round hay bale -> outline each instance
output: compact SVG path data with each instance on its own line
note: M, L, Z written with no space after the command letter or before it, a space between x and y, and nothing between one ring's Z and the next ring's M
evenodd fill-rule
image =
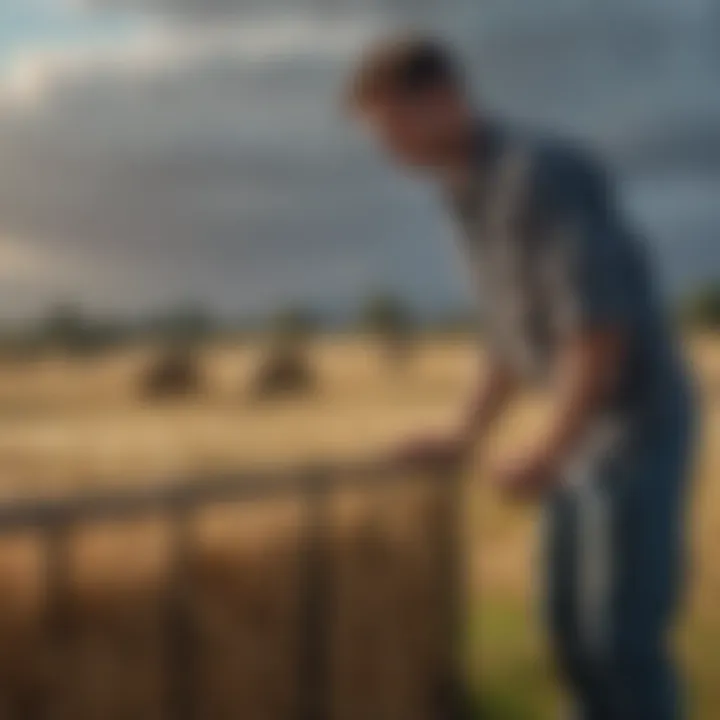
M186 351L176 350L170 350L162 353L149 364L145 371L141 381L141 392L144 397L155 400L182 397L197 394L202 390L203 380L199 361L195 354Z
M287 346L275 346L269 350L261 360L251 383L250 391L253 398L259 400L265 400L289 398L310 394L317 389L317 382L312 366L305 353L298 348Z

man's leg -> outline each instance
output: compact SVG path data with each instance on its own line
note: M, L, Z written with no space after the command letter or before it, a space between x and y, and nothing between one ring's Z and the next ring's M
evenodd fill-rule
M579 503L575 487L566 487L557 491L546 507L544 525L545 584L544 613L554 658L568 691L573 707L572 720L589 717L588 710L593 695L592 678L581 638L577 603L580 565L578 536L580 527Z
M686 464L686 446L675 439L671 442L632 456L618 458L587 468L582 477L556 494L548 509L547 532L548 585L547 590L548 619L555 653L576 703L578 717L587 720L676 720L680 715L676 681L666 644L679 592Z
M586 714L592 720L676 720L681 716L677 681L668 646L668 635L673 622L681 583L682 545L687 447L679 435L661 444L611 460L588 475L588 483L579 488L577 620L581 653L590 676L590 693Z

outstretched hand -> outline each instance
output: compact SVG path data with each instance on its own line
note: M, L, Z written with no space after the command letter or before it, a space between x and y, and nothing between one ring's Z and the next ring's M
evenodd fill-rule
M493 474L494 481L499 490L510 500L519 501L531 501L538 500L554 487L558 480L558 469L552 457L542 452L535 452L522 455L503 464L496 468Z
M467 455L470 449L470 444L466 438L459 434L455 435L450 434L445 436L439 435L432 435L417 437L399 446L392 454L393 461L403 465L421 468L437 468L450 467L462 461Z

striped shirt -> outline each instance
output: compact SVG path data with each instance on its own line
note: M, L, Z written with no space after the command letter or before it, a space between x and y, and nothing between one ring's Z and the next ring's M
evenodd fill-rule
M450 193L451 204L460 223L468 258L477 280L485 329L492 352L522 376L536 380L548 377L559 348L570 334L592 327L622 330L627 341L622 374L611 408L625 420L653 417L664 397L675 402L674 390L684 387L682 371L663 310L652 283L645 252L620 212L608 177L594 159L575 147L556 141L521 137L492 124L477 134L474 169L471 180Z

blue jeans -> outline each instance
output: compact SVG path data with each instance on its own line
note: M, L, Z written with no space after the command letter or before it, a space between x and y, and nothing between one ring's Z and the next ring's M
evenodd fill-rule
M546 602L547 620L555 656L577 706L578 717L587 720L677 720L682 717L678 681L667 643L683 584L684 522L692 441L690 413L678 412L675 418L643 440L590 461L580 477L571 478L549 501L546 510Z

